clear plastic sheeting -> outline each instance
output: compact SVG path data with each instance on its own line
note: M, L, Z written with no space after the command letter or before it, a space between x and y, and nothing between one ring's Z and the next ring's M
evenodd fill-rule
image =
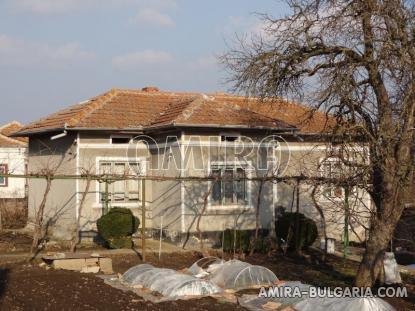
M176 272L175 270L162 268L157 268L147 264L141 264L143 265L138 265L131 268L125 272L121 279L124 284L131 287L135 287L139 286L145 288L158 292L164 296L168 297L191 296L198 296L209 295L221 292L221 289L211 282L206 280L199 279L193 276Z
M146 264L140 264L142 265L137 265L132 267L125 272L122 277L122 281L130 285L132 284L137 275L138 275L145 271L150 270L154 268L152 265Z
M283 294L275 297L262 297L255 295L244 295L240 298L238 300L241 305L251 310L258 311L264 310L263 306L270 302L274 302L279 306L277 310L281 310L285 308L293 305L308 298L307 294L311 285L305 284L298 281L289 281L277 287L280 288L279 293L293 293L295 287L300 292L305 294L299 295L290 295L285 297Z
M207 271L211 273L207 278L220 287L228 289L240 289L261 286L273 285L279 280L272 271L262 266L252 265L248 263L237 260L231 260L224 263L210 265Z
M213 264L219 264L223 263L223 260L222 260L217 257L211 256L209 257L204 257L198 260L194 263L192 265L188 270L191 274L197 277L203 277L209 274L206 270Z
M379 298L369 297L363 297L359 298L308 298L300 302L293 305L294 309L301 311L357 311L355 310L364 311L396 311L393 307L385 301Z
M304 284L300 282L295 281L291 282L287 282L282 285L278 286L280 294L273 297L262 297L254 295L244 295L240 298L238 300L241 305L246 308L253 311L260 311L267 310L266 305L273 302L276 307L276 310L284 310L284 308L289 307L293 308L298 311L374 311L396 311L393 307L383 300L379 298L370 297L352 298L334 298L330 297L324 298L310 298L308 295L311 285ZM302 295L292 294L294 290L288 290L283 288L296 288L298 293ZM283 293L287 293L286 297Z

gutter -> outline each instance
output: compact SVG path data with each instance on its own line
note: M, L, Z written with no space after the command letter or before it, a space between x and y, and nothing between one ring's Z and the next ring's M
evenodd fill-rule
M135 128L122 129L118 128L77 128L75 127L71 128L67 128L64 127L60 128L55 128L47 129L36 131L25 131L21 132L21 131L11 134L10 137L25 137L34 135L50 133L51 132L68 131L117 131L134 132L138 132L143 133L143 127Z

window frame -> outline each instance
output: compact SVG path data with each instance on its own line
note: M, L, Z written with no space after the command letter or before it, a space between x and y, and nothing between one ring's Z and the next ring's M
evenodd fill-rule
M146 172L146 161L145 157L130 158L120 157L96 157L96 166L97 170L101 175L101 163L110 163L112 168L117 164L123 163L129 167L131 163L137 164L141 166L141 172L144 176ZM129 201L117 201L113 200L112 196L108 203L110 207L113 206L131 208L139 208L142 201L142 191L141 193L142 185L142 181L139 181L138 190L138 196L137 200ZM101 183L105 188L105 184L100 182L96 181L96 185L95 192L96 192L95 201L93 207L98 208L104 208L105 202L101 198ZM128 193L128 181L124 180L125 184L123 188L127 190L126 193ZM108 186L114 185L114 182Z
M8 164L4 163L0 163L0 172L4 173L2 174L7 174L8 172ZM8 188L8 177L6 176L2 177L4 178L4 183L0 183L0 187L6 188L7 186Z
M253 207L251 199L252 191L252 181L247 180L245 186L245 190L246 204L235 203L229 204L225 204L224 201L225 200L224 195L222 195L221 204L216 204L213 200L213 187L208 199L208 209L214 210L235 209L249 209ZM208 175L211 176L213 170L219 167L223 170L226 170L226 167L233 166L233 171L235 175L237 171L240 168L244 169L246 178L251 178L251 170L249 169L251 166L251 161L244 162L240 161L210 161L208 167ZM213 181L208 181L208 189L211 189ZM233 196L236 197L236 193L233 189Z
M241 133L237 132L220 132L219 135L219 141L223 144L229 143L227 144L240 143L241 141ZM225 138L235 138L232 140L228 140Z
M343 187L332 185L331 185L326 184L322 186L322 197L328 201L343 201L345 198L345 192ZM332 167L333 163L339 163L340 167L342 167L342 163L340 158L336 157L328 157L326 158L321 158L319 162L319 166L320 176L323 177L331 178L332 172L333 172ZM325 171L323 167L325 163L329 163L331 164L330 171L330 176L327 176ZM337 188L340 188L341 192L340 196L335 194L335 193ZM325 194L328 189L329 191L329 195Z
M131 135L111 135L110 138L110 144L113 145L126 145L130 144L130 143L133 138ZM113 139L115 138L126 139L130 140L126 143L113 143Z

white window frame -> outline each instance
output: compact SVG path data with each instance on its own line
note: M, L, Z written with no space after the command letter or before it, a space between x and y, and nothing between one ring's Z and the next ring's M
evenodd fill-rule
M247 204L229 204L225 205L221 204L222 205L213 204L212 200L212 196L213 192L209 194L208 200L208 204L207 208L211 210L244 209L249 209L253 207L251 198L252 194L252 181L247 180L246 188ZM245 172L247 178L252 178L252 171L248 168L252 167L252 161L209 161L208 166L208 176L210 176L212 172L213 167L224 166L233 166L237 167L246 168ZM213 181L208 181L208 189L211 189Z
M140 164L142 170L142 174L145 175L147 170L146 165L146 158L144 157L129 158L125 157L96 157L96 171L100 174L100 162L109 162L114 163L112 162L136 163ZM141 181L139 187L139 197L138 201L130 202L110 202L110 205L115 205L118 207L135 208L139 208L142 201ZM95 187L95 202L93 205L94 208L100 208L100 209L104 208L104 203L100 199L100 183L96 180Z

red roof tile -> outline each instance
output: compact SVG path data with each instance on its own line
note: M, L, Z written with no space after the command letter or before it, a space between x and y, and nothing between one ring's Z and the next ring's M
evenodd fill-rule
M28 135L40 132L66 129L117 129L130 130L161 126L176 126L249 127L261 127L277 129L284 129L298 127L301 133L315 133L323 131L327 118L321 112L317 112L308 120L309 107L280 100L270 106L255 99L248 99L244 97L219 94L203 95L205 94L187 93L161 92L153 88L150 90L129 90L115 89L82 103L72 106L26 126L21 129L20 134Z
M23 127L24 126L19 123L20 122L14 121L0 127L0 147L21 147L26 145L27 143L27 138L25 137L8 137L11 135L22 129Z

